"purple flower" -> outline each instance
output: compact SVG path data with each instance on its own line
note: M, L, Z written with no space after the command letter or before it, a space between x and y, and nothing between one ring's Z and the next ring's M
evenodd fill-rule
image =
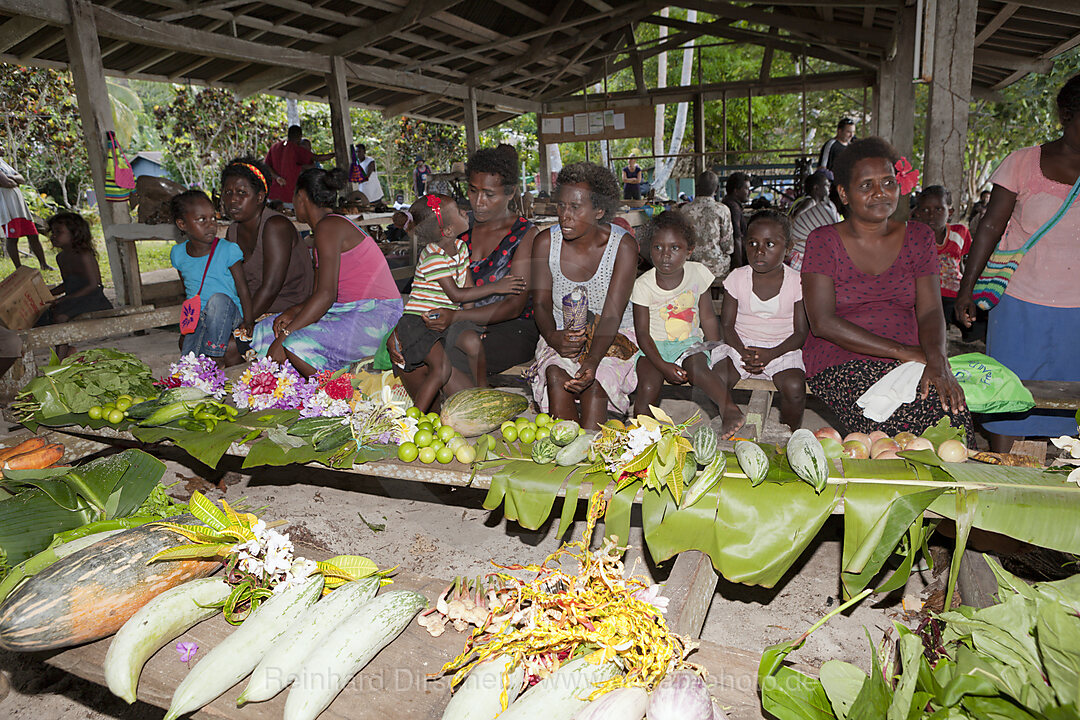
M190 661L196 654L198 650L198 645L193 642L181 642L176 644L176 649L179 654L179 660L186 663Z

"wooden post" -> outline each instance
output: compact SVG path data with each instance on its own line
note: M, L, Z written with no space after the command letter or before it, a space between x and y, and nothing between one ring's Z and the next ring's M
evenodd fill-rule
M940 39L949 38L948 42L941 41L934 44L932 73L926 124L923 186L940 183L951 190L958 208L962 202L961 191L964 173L964 156L967 139L974 47L974 35L969 31L975 24L978 0L955 0L951 3L937 2L935 31Z
M141 283L137 277L138 263L134 243L128 243L126 253L109 233L109 228L115 224L130 223L129 203L109 203L105 199L106 133L114 128L93 7L89 0L68 0L71 22L64 28L71 72L76 92L84 138L114 284L119 305L141 304Z
M537 112L536 115L539 159L539 163L537 185L537 193L544 191L551 192L551 177L548 144L544 141L544 137L542 131L542 112Z
M467 152L470 156L479 148L479 132L476 99L476 89L469 86L468 97L464 102L464 114L466 137Z
M331 71L327 82L331 120L331 127L333 138L336 164L338 168L347 169L350 165L350 147L353 141L349 108L349 101L346 74L345 62L342 57L336 56L331 58Z
M753 151L753 120L752 97L752 89L747 89L748 107L748 150Z
M724 91L721 96L722 108L722 137L723 165L727 167L728 161L728 156L727 152L728 148L728 129L726 107L726 91Z
M880 64L875 92L875 121L877 134L889 140L904 157L911 157L914 140L914 114L915 98L913 76L915 49L915 27L918 21L916 7L912 5L902 9L897 29L897 46L894 55Z
M694 97L694 133L695 171L698 175L706 169L705 145L704 110L704 99L703 94L699 92Z

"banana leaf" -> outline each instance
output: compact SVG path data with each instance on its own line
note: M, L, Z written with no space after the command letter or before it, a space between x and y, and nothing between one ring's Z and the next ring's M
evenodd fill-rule
M89 504L80 499L75 509L62 508L45 492L36 487L20 493L14 497L0 501L0 547L6 555L8 564L14 566L48 547L55 533L80 527L96 519L96 512Z
M641 480L636 480L611 493L607 503L604 518L604 537L614 537L617 544L624 545L628 543L631 517L634 500L644 484ZM603 482L604 474L596 473L591 476L598 479L597 485Z
M507 462L494 474L484 505L485 509L492 510L502 504L505 517L532 531L541 527L550 517L557 494L572 474L584 475L585 467L566 467L553 464L538 464L528 460L512 460Z
M259 436L263 430L234 422L219 422L213 431L197 430L187 430L168 426L152 427L137 427L132 429L132 433L139 441L151 443L169 440L186 451L197 460L211 467L215 467L221 458L234 443L242 444Z

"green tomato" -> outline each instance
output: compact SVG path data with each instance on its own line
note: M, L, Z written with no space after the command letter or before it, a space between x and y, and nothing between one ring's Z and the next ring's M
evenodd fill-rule
M120 411L126 411L131 407L132 403L127 397L122 396L117 399L116 404L116 409Z
M425 421L420 421L417 426L417 431L426 431L434 433L434 427L429 422Z
M434 412L430 412L424 417L428 422L432 424L433 427L437 428L442 425L440 415Z
M442 425L438 430L438 437L445 443L458 434L450 425Z
M436 451L430 447L423 447L419 449L418 456L421 462L425 464L429 464L435 461L436 457Z
M542 427L547 426L551 424L552 420L551 416L547 413L542 412L537 415L534 421L538 427Z
M512 422L508 426L504 425L501 431L503 439L508 442L514 442L518 437L518 432L516 427Z
M87 413L90 419L95 419L93 420L101 419L103 414L103 410L101 406L94 406L89 409Z
M436 458L440 464L448 464L453 460L455 456L454 452L447 447L441 447L436 454Z
M460 446L455 453L456 459L463 464L471 464L476 458L476 449L467 443Z
M521 442L525 444L531 444L536 438L536 431L533 427L525 426L518 431L518 437Z
M121 422L125 419L125 415L123 411L114 408L114 409L109 412L107 418L108 422L112 424L117 424Z
M412 442L419 448L424 448L430 446L433 440L433 436L431 430L418 430L414 435Z
M523 417L519 417L514 420L516 426L519 431L524 427L530 425L531 421L527 418Z
M550 436L550 430L548 426L541 426L536 429L535 434L535 439L539 440L547 438Z
M398 453L398 458L404 462L411 462L417 459L419 452L418 446L412 442L405 442L399 446Z
M423 415L422 411L418 408L414 406L410 406L406 411L406 416L411 418L420 419Z

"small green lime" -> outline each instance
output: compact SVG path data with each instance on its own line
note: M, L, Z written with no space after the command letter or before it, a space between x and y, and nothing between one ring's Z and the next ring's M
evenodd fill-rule
M550 436L550 430L548 426L541 426L536 429L535 434L535 439L539 440L547 438Z
M102 407L98 406L92 406L87 412L90 419L98 419L102 418L103 411Z
M525 426L519 430L518 437L521 442L525 444L531 444L536 438L536 430L530 426Z
M424 448L431 445L433 438L432 432L429 430L419 430L414 434L413 443L420 448Z
M130 395L125 393L118 396L117 400L125 400L129 402L130 403L132 403L134 397Z
M513 427L516 429L516 425L513 420L509 420L504 422L500 425L500 429L504 429L508 427Z
M112 424L117 424L123 421L125 418L124 412L115 408L109 412L107 418L108 422Z
M457 460L462 463L467 465L473 462L476 458L477 453L474 447L466 443L460 446L456 451L455 455Z
M411 462L417 459L419 453L419 449L415 443L411 442L405 442L399 446L398 454L398 458L404 462Z
M551 416L547 413L542 412L537 415L534 422L539 427L543 427L551 424L552 420Z
M458 434L451 426L447 425L442 425L438 430L438 436L444 443L450 441L448 440L453 437Z
M458 449L462 446L467 444L467 442L464 438L459 435L453 437L448 440L446 446L456 453Z
M518 437L518 432L516 427L512 422L508 426L504 425L501 431L503 439L508 442L514 442Z
M412 406L406 410L406 416L417 419L422 418L423 414L418 407Z
M528 418L524 417L519 417L514 420L515 424L519 431L524 427L531 424L531 422Z
M418 457L423 464L431 464L436 458L436 451L430 447L423 447L419 449Z
M441 447L436 454L436 458L440 464L448 464L453 460L455 456L454 452L447 447Z
M128 398L122 396L116 400L116 409L122 411L126 411L131 407L132 403Z
M431 444L428 446L437 451L446 445L437 437L433 437Z
M417 431L426 431L434 433L434 427L429 422L425 421L420 421L417 426Z
M433 412L429 412L425 417L426 420L431 423L433 427L437 428L441 426L442 424L439 414Z

